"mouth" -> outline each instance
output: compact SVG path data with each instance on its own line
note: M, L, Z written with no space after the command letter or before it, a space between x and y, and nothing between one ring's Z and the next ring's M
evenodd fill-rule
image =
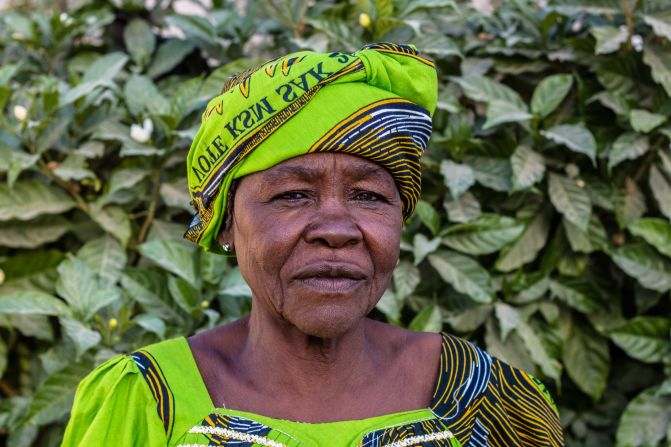
M362 284L366 279L365 273L358 267L346 264L334 263L321 263L308 266L300 270L294 277L294 281L302 286L321 293L336 294L341 294L351 292Z

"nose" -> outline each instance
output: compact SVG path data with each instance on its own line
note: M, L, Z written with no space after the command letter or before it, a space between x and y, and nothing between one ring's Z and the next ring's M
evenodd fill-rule
M356 244L362 241L363 236L359 228L353 218L346 209L346 207L331 203L327 205L319 206L314 216L314 220L307 228L304 235L305 240L309 243L321 244L330 248L340 248Z

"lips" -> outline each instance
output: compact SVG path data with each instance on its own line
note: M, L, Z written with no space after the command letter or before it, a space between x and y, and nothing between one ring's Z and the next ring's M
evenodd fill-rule
M309 265L300 269L294 277L294 281L307 288L323 293L346 293L352 291L363 283L366 278L365 272L360 268L351 264L337 263L318 263Z

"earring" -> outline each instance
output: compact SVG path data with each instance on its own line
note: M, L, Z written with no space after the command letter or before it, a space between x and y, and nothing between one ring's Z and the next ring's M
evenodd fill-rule
M225 242L222 246L223 250L228 253L231 252L231 245L227 242Z

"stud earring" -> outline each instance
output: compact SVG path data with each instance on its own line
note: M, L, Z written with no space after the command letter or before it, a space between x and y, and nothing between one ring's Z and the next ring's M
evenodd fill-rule
M230 253L231 251L231 246L228 242L224 242L226 243L222 244L222 249L223 247L224 252Z

